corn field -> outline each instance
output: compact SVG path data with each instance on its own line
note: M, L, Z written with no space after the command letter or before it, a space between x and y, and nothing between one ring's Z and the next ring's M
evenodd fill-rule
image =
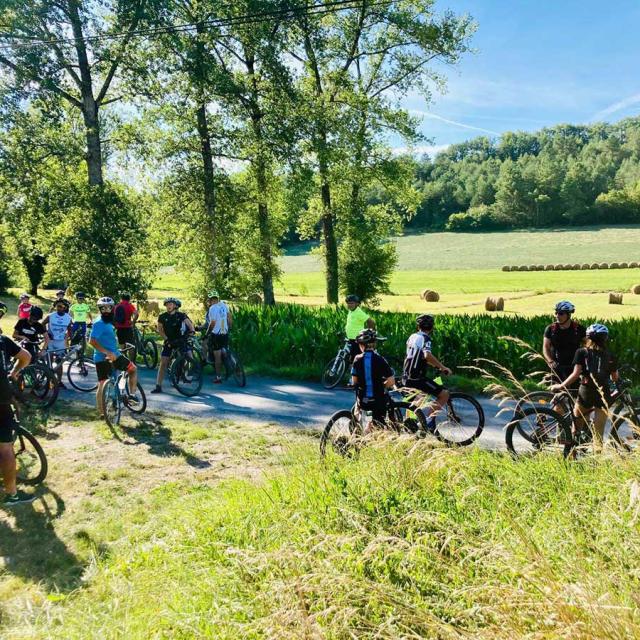
M246 363L281 370L288 367L317 372L319 378L325 364L334 357L342 338L346 315L345 307L315 307L292 304L283 304L272 307L241 305L234 309L234 345L242 354ZM505 336L517 338L529 344L537 351L541 351L543 331L551 319L545 315L531 318L486 315L471 316L451 315L437 315L433 346L435 354L450 367L473 366L476 359L483 358L495 361L506 367L520 378L541 368L540 364L525 357L526 349L512 341L504 340ZM414 329L415 314L395 312L372 312L378 332L388 340L379 346L379 350L398 371L404 357L406 339ZM611 333L611 348L621 363L638 366L640 320L630 318L606 323ZM581 323L587 325L596 320L580 318ZM636 382L640 381L640 376L636 374Z

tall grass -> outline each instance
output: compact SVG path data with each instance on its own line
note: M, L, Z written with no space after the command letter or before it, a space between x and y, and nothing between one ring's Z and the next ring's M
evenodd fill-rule
M568 638L575 639L640 637L640 461L636 458L598 458L571 464L546 455L516 463L508 457L478 450L461 452L415 444L414 440L382 438L351 461L331 459L323 465L312 447L294 449L285 471L258 485L247 482L229 482L215 488L168 486L149 497L148 503L129 514L108 554L103 554L86 574L86 588L49 608L33 635L60 638L244 638Z
M285 303L274 307L240 306L235 311L235 345L243 354L248 364L256 365L275 370L298 369L319 377L325 364L335 355L345 323L346 309L339 307L313 307ZM460 316L438 314L434 336L434 352L450 366L472 365L476 359L484 358L498 362L521 378L538 368L540 363L533 363L524 356L525 350L513 341L502 339L503 336L513 336L541 351L544 327L549 323L548 317L498 317L486 315ZM414 330L415 314L377 311L374 315L379 333L388 338L378 349L398 368L404 356L406 339ZM626 319L608 322L612 338L611 347L621 361L633 364L637 362L639 349L640 319ZM592 319L585 319L584 324L591 323Z

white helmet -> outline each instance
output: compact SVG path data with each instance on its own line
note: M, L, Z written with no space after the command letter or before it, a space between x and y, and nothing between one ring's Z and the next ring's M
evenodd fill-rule
M560 312L564 312L570 314L575 313L575 307L570 301L564 300L557 303L555 307L555 311L556 313Z
M100 308L103 306L111 306L111 307L115 306L115 302L114 301L111 297L105 296L100 298L97 302L97 307Z
M586 330L586 336L590 338L604 337L608 337L609 331L607 327L602 324L596 323L589 326Z

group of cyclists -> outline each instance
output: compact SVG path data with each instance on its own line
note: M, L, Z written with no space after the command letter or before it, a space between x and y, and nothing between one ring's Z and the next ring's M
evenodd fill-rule
M612 396L611 383L618 381L618 365L615 357L608 348L609 330L605 325L598 323L585 327L574 320L575 307L570 301L562 300L555 305L555 321L546 327L543 338L543 354L553 378L552 392L568 391L575 396L574 417L575 429L583 428L592 420L594 441L597 445L602 442ZM345 301L349 310L345 330L351 346L352 360L351 380L360 409L371 412L372 420L369 427L384 423L388 404L388 390L396 386L396 377L387 360L376 351L377 343L385 339L376 333L374 320L361 308L359 297L350 294ZM448 391L442 384L427 375L428 365L449 376L452 371L433 354L434 315L422 314L417 317L415 331L408 337L402 375L402 386L424 392L433 399L421 408L427 425L433 425L432 416L444 407L448 399Z

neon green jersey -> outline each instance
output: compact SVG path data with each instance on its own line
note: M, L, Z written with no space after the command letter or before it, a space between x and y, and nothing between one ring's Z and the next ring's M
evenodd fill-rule
M86 322L87 315L91 310L90 305L86 303L74 303L70 308L70 312L73 318L74 322Z
M348 312L345 330L346 336L349 339L355 339L360 331L364 330L366 321L369 319L369 315L360 307L356 307L353 311Z

